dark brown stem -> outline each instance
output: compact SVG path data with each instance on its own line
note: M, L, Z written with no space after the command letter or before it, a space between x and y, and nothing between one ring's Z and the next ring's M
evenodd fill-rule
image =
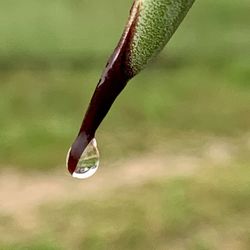
M108 112L116 98L121 92L124 88L129 80L133 77L133 73L129 63L130 53L130 44L131 38L133 34L136 21L138 15L132 15L124 32L120 40L116 49L108 62L100 80L97 86L93 95L87 111L83 120L80 130L76 139L72 145L69 155L68 162L68 169L71 174L74 172L78 162L84 150L90 142L94 137L97 129Z

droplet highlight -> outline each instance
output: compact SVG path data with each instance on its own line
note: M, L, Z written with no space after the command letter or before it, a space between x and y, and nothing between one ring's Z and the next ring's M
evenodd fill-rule
M98 169L99 165L99 151L98 151L96 139L94 138L88 145L85 149L80 158L76 167L75 171L73 172L72 177L80 179L86 179L94 175ZM67 161L65 162L68 162L69 154L68 152ZM69 151L70 152L71 148Z

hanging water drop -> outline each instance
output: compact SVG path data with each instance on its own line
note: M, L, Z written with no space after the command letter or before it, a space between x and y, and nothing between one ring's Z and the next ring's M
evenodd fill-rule
M98 151L96 139L94 138L88 145L85 149L80 158L78 162L74 172L72 173L72 177L80 179L86 179L94 175L96 172L98 168L99 164L99 151ZM67 158L67 162L68 162L69 154L68 154ZM69 151L70 152L71 148Z

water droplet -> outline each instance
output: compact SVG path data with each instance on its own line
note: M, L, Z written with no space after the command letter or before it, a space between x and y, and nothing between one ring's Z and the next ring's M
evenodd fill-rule
M92 176L96 173L97 170L99 165L99 151L98 151L96 139L94 138L88 145L85 149L80 158L77 165L75 170L73 174L72 173L72 177L80 179L84 179L88 178ZM68 162L69 154L68 154L67 158L67 162ZM69 151L70 152L71 148Z

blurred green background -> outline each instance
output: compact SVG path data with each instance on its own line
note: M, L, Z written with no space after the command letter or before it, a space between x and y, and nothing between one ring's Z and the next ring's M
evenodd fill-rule
M96 135L101 153L101 167L95 177L81 183L66 176L65 165L66 154L77 133L88 103L108 57L112 53L126 22L132 1L42 0L0 0L0 191L0 249L37 249L61 250L68 249L165 249L193 249L197 250L218 249L250 249L250 243L250 51L250 4L249 0L234 1L216 0L197 1L163 53L145 70L131 81L114 105Z

